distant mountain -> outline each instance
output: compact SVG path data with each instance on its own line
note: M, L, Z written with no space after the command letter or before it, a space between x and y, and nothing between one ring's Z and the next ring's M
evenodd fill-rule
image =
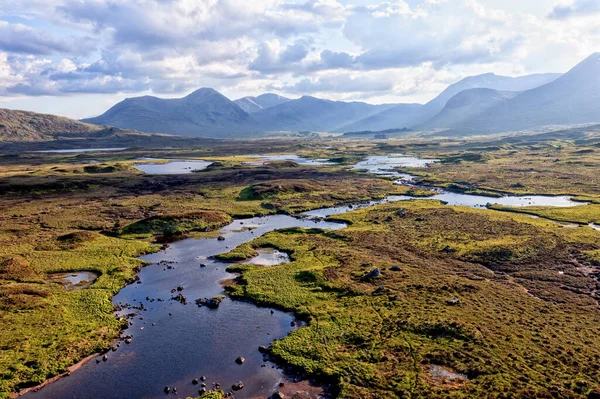
M259 96L255 97L250 96L241 98L233 101L248 113L252 113L284 103L291 100L288 98L271 93L266 93Z
M381 130L406 127L414 127L422 124L434 117L444 108L449 99L462 91L477 88L486 88L501 91L521 91L541 86L558 78L561 74L538 74L515 77L500 76L491 73L468 77L451 85L435 98L417 109L407 107L403 104L397 108L384 111L379 114L345 127L346 131L359 130Z
M380 131L390 129L401 129L412 124L412 121L414 117L423 105L419 104L398 104L388 109L368 117L341 127L337 131L344 132L367 131Z
M275 131L280 130L319 131L337 131L343 126L351 122L359 120L395 106L394 104L374 105L361 102L348 102L324 100L309 96L304 96L299 99L293 100L253 113L252 115L263 130Z
M516 96L486 109L479 114L471 117L451 127L460 131L469 132L496 132L520 130L543 126L579 124L600 122L600 53L595 53L556 80L542 86L521 92Z
M500 91L492 89L482 88L475 88L462 91L450 98L443 109L436 116L425 122L414 127L417 130L425 130L451 128L469 119L477 116L489 109L517 96L519 92Z
M71 119L52 115L16 110L0 109L0 142L29 142L54 140L60 138L70 138L84 136L90 137L100 135L106 132L106 127L79 122Z
M185 97L176 99L163 99L151 96L129 98L117 104L100 116L83 120L84 122L107 125L153 133L167 133L199 137L231 137L256 131L258 127L252 117L239 106L215 90L208 88L201 88Z

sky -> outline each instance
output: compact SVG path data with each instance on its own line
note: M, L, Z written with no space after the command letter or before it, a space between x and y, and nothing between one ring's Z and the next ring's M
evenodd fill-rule
M145 95L164 97L181 97L200 87L212 87L231 99L271 92L294 98L307 95L336 100L353 100L374 103L427 102L450 84L468 76L491 72L502 75L515 76L534 73L565 72L592 53L600 51L600 0L208 0L0 0L0 107L51 113L79 119L97 115L124 98Z

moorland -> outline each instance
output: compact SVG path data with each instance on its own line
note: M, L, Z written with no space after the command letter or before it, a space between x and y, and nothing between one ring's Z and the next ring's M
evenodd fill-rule
M599 223L600 192L598 178L600 131L592 127L514 137L456 138L433 137L380 140L298 138L202 142L175 148L131 147L122 151L94 151L82 153L37 153L9 146L0 159L0 392L4 398L41 383L88 356L108 350L128 324L115 316L111 298L125 285L134 282L144 263L138 256L160 250L165 243L186 238L214 237L234 219L273 214L297 215L308 210L405 194L419 198L358 209L331 217L349 226L335 231L295 228L273 231L220 256L224 259L243 260L253 257L257 248L273 247L289 254L291 262L270 267L233 262L228 269L239 276L224 287L229 297L289 311L307 323L266 349L273 360L331 388L331 394L347 398L585 398L600 393L599 297L600 233L587 223ZM447 205L427 198L437 188L489 196L491 205L496 195L568 195L583 205L568 207L511 207L492 205L483 209ZM427 167L398 169L415 175L415 182L394 184L395 179L352 168L355 163L369 155L385 155L400 153L441 160ZM149 159L204 159L214 163L205 170L173 175L145 175L134 166ZM72 291L50 279L54 273L94 272L98 276L91 285ZM256 155L284 153L334 161L326 165L307 165L289 161L256 162ZM221 397L223 393L217 390L202 397Z

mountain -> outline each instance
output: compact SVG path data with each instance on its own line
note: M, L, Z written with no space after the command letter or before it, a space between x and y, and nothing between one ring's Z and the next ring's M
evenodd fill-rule
M248 113L253 113L263 109L269 108L283 103L291 100L288 98L271 93L266 93L259 96L255 97L250 96L241 98L233 101L235 103Z
M128 98L117 104L100 116L83 120L85 122L96 124L107 125L153 133L167 133L199 137L229 137L242 134L246 134L256 130L257 126L253 118L239 106L215 90L208 88L201 88L185 97L176 99L163 99L151 96Z
M463 90L449 99L445 106L436 116L425 122L414 127L416 130L426 130L450 128L455 126L469 119L477 116L487 110L517 96L520 92L501 91L483 88Z
M356 121L390 108L395 104L374 105L360 102L348 102L324 100L309 96L303 97L261 110L252 114L263 130L277 131L282 130L317 131L335 131L352 121Z
M46 141L58 139L62 137L68 138L82 136L94 136L102 134L106 129L106 127L79 122L68 118L51 115L18 110L0 109L0 142L23 142Z
M412 124L412 120L416 114L423 105L419 104L399 104L376 114L360 120L343 126L338 131L343 132L366 131L380 131L397 128L402 128Z
M539 87L521 92L516 96L495 106L488 108L481 113L453 126L457 130L467 132L495 132L520 130L552 125L564 125L600 122L600 53L594 53L558 79Z
M521 91L531 89L545 84L558 78L561 74L538 74L515 77L500 76L491 73L468 77L451 85L436 97L416 110L401 107L384 111L379 114L345 127L346 131L363 130L381 130L406 127L414 127L422 124L434 117L444 108L449 99L462 91L477 88L486 88L501 91Z

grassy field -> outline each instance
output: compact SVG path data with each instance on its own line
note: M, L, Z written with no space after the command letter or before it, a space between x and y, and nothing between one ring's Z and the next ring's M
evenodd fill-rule
M107 349L124 325L113 314L112 296L128 282L133 280L142 264L136 256L158 249L151 242L205 234L229 223L231 218L299 211L356 200L364 200L409 191L409 187L395 186L389 181L332 169L318 169L293 165L238 166L232 165L203 172L177 176L147 176L130 167L110 166L127 165L129 161L107 161L100 172L86 173L84 164L7 165L2 168L0 182L0 345L0 396L41 382L64 371L67 367L90 354ZM61 285L47 280L54 272L92 271L100 276L88 289L68 291Z
M597 288L600 262L600 233L589 227L566 227L514 211L524 212L550 219L584 224L599 220L597 204L568 208L532 208L481 210L445 206L437 201L423 199L374 207L335 216L350 226L334 232L294 229L273 232L220 256L230 261L251 258L260 247L275 247L290 254L291 263L270 267L236 263L230 270L241 273L238 284L228 285L229 295L293 311L309 323L271 346L270 353L280 361L334 384L345 398L585 398L591 390L600 388L600 338ZM432 138L391 141L332 140L327 142L289 139L240 142L207 142L191 148L167 150L136 148L119 153L50 154L26 153L0 155L0 378L0 398L45 380L86 356L108 348L123 326L113 313L112 296L134 278L142 263L136 256L156 250L157 244L177 238L213 235L233 218L280 213L293 214L316 208L401 194L428 196L432 192L354 171L348 166L370 154L404 153L443 159L429 168L411 169L425 183L476 193L572 194L578 199L600 203L597 177L599 140L586 131L527 138L488 138L477 141ZM132 166L142 157L214 160L216 165L195 174L146 176ZM283 161L258 166L248 154L291 152L335 161L333 166L311 167ZM48 279L54 272L95 272L98 277L88 289L70 290ZM381 272L374 278L366 276L376 268Z
M350 227L333 233L296 229L271 233L250 244L254 246L272 246L291 253L291 263L270 267L235 265L231 269L241 273L240 284L229 288L232 295L294 311L309 321L308 326L271 345L271 353L281 360L307 372L339 385L342 398L464 398L483 397L506 398L585 397L590 389L599 387L600 345L595 276L581 270L591 266L585 252L599 249L600 233L588 228L577 236L553 223L493 211L445 207L435 201L412 201L385 205L356 211L336 217L351 223ZM451 372L466 375L466 380L452 381L435 378L430 371L432 366L440 366ZM377 267L381 271L378 277L368 279L368 273Z

